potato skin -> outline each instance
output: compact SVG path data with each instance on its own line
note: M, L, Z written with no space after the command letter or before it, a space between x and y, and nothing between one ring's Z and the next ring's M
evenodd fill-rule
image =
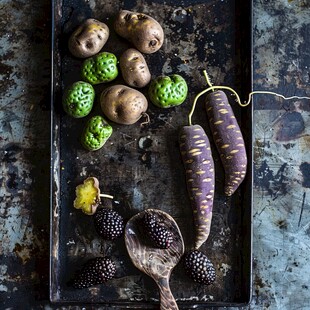
M119 60L120 68L124 79L127 84L132 87L141 88L145 86L150 82L151 78L151 74L149 70L148 66L142 54L136 49L130 48L124 52L121 56Z
M69 39L68 46L69 50L74 57L82 58L86 58L92 56L96 54L100 51L107 41L109 37L109 29L107 25L95 19L87 19L72 33Z
M117 34L131 42L140 52L148 54L154 53L160 49L164 41L164 34L163 30L161 26L156 20L149 16L143 13L134 12L126 10L121 10L117 16L114 24L114 28Z
M101 108L106 117L112 121L116 123L127 125L131 125L138 121L141 117L146 111L148 107L148 102L146 98L142 93L137 90L124 85L113 85L104 90L101 94L100 99Z

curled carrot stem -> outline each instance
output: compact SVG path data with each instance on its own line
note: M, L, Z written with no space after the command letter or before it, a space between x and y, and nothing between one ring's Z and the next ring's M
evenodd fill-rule
M284 95L269 91L253 91L249 93L249 95L248 100L242 103L240 98L238 94L235 90L228 86L214 86L211 82L206 70L203 71L208 87L199 93L195 96L191 110L188 116L188 121L189 125L192 125L192 116L195 110L196 105L199 98L200 97L206 93L210 91L215 91L216 89L227 90L228 90L234 94L236 98L235 100L241 107L245 107L249 105L254 94L267 94L277 96L282 98L285 100L297 99L300 100L305 99L309 99L310 101L310 97L304 96L295 96L285 97Z
M237 101L239 105L241 105L243 107L248 106L251 100L251 97L255 94L268 94L280 97L284 99L284 100L299 99L299 100L304 99L309 99L310 101L310 97L304 96L294 96L286 97L281 94L275 93L276 92L266 91L254 91L250 93L249 92L249 97L247 102L242 103L238 101Z

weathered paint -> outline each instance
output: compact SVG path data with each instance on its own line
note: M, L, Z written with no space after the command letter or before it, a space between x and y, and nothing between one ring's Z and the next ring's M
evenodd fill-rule
M254 117L255 123L254 132L255 138L254 161L255 165L254 178L255 187L254 192L254 242L253 246L254 264L254 280L252 309L306 309L310 308L309 293L309 283L310 279L309 264L309 246L310 242L309 199L310 192L306 182L307 176L307 169L303 170L310 162L309 148L310 100L285 101L269 96L256 96ZM254 38L254 88L259 89L272 90L283 94L310 95L309 78L310 60L307 48L310 43L310 22L309 18L310 10L309 2L296 0L292 1L280 0L282 1L265 2L255 1L254 14L255 25Z

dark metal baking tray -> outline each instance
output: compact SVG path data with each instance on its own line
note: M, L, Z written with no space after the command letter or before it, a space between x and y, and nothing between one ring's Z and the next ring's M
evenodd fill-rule
M114 196L113 205L127 220L133 215L146 208L157 208L167 212L175 218L181 229L187 248L193 239L192 214L186 190L184 171L180 156L177 138L180 127L187 124L187 117L196 94L206 87L202 70L207 69L214 85L228 85L236 89L243 99L251 91L252 79L252 61L251 26L252 8L251 1L231 0L214 1L210 0L157 1L55 0L53 4L52 56L51 163L51 229L50 300L56 302L99 303L113 307L149 309L158 307L158 292L154 282L135 268L129 259L122 239L112 242L102 241L96 234L93 227L92 218L73 208L76 186L89 176L96 176L100 182L101 191ZM61 103L62 91L66 86L79 79L80 66L82 61L71 56L67 48L67 41L70 34L85 18L93 17L107 23L111 30L111 36L103 50L115 53L117 57L130 45L113 33L113 17L121 9L145 12L152 16L162 24L166 36L164 45L158 52L145 56L153 77L163 74L179 73L187 80L189 87L188 99L181 106L169 109L159 109L149 103L150 124L140 127L141 122L128 126L111 123L115 132L103 148L95 152L88 152L81 147L79 140L80 133L87 119L72 119L62 111ZM232 100L231 101L245 138L249 160L247 176L239 190L229 199L223 195L223 173L219 158L212 141L202 97L198 102L193 118L193 123L202 125L211 139L216 168L216 190L211 233L202 249L216 266L217 280L212 286L198 285L186 276L181 263L173 271L170 283L172 291L180 308L186 309L211 306L242 306L247 304L251 298L252 242L252 107L242 108ZM91 289L75 290L66 284L73 273L87 259L99 255L111 255L117 262L118 269L116 278L103 285ZM98 99L90 115L101 114ZM100 93L107 85L96 85L96 94ZM123 83L120 76L114 83Z

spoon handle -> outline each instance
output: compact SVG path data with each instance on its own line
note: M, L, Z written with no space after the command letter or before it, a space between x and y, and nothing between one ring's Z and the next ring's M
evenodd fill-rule
M166 278L161 278L157 283L159 288L160 294L160 310L179 310L175 299L171 292L169 284L169 280Z

